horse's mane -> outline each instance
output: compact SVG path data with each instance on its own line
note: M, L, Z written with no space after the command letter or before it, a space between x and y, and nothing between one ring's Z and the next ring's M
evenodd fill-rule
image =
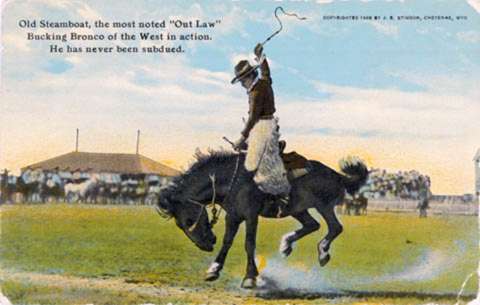
M193 156L194 160L186 171L172 180L171 185L168 189L170 191L175 191L178 186L182 185L184 181L195 175L200 171L207 165L221 165L231 160L233 157L238 155L237 153L228 151L222 149L218 150L209 149L206 153L204 153L197 149Z

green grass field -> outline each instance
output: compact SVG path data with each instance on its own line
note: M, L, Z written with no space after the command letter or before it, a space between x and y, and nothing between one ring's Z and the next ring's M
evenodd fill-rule
M410 304L432 299L454 304L456 294L467 275L476 270L478 262L478 230L476 217L460 216L419 218L412 214L373 214L366 216L341 216L345 232L333 243L330 263L324 268L318 267L316 245L326 232L326 224L322 221L322 230L301 240L290 257L282 258L277 251L281 235L299 227L295 220L262 220L259 229L257 252L262 275L277 286L275 291L265 289L254 292L244 292L239 287L245 268L244 237L242 229L230 253L221 277L216 283L203 282L204 273L216 254L199 251L174 224L159 217L151 207L80 206L53 205L20 205L4 207L1 214L1 241L0 248L1 264L5 275L2 281L2 291L16 303L64 304L81 303L109 304L172 303L203 303L205 298L211 299L218 298L218 303L277 304L316 304L333 302L328 293L349 291L351 295L334 297L335 304L351 304L361 300L371 302ZM112 286L96 288L94 284L72 286L55 281L55 276L95 280L99 283L111 283ZM16 275L52 275L53 281L42 281ZM476 293L477 281L475 277L467 285L465 293L470 295ZM224 224L220 222L215 229L220 244ZM154 294L133 287L158 288ZM122 283L129 289L115 290L115 283ZM168 294L157 292L165 288Z

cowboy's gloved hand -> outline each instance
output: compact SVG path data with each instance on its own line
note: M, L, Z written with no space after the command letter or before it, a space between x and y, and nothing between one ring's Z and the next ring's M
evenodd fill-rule
M259 43L255 46L254 51L254 53L258 62L262 56L263 50L263 45L260 43Z
M233 146L234 150L238 151L242 149L245 145L246 138L242 135L238 140L234 142Z

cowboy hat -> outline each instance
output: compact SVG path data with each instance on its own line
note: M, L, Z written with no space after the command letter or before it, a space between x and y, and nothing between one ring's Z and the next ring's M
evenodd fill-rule
M258 65L252 66L250 64L247 60L242 60L238 62L234 69L235 75L235 77L231 80L231 84L234 84L249 75L259 67Z

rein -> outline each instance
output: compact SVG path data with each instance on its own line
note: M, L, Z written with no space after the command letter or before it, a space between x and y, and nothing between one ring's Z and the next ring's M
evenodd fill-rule
M200 219L202 212L208 208L206 207L212 206L212 219L209 224L212 228L217 223L222 209L222 205L228 202L227 200L229 196L235 180L238 170L239 166L240 154L238 154L236 162L235 169L232 175L226 195L222 204L220 204L220 209L217 209L216 204L216 199L215 174L209 176L212 183L212 192L213 190L212 198L210 203L205 205L197 201L192 199L188 199L188 201L197 205L202 208L197 217L196 221L192 226L188 228L188 231L191 232L196 228Z

